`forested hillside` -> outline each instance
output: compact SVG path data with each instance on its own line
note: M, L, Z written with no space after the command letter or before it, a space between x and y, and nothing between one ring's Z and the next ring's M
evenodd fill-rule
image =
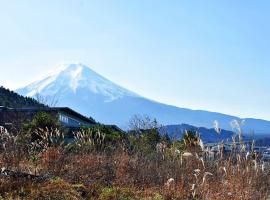
M39 103L39 102L32 98L26 97L21 96L14 92L7 89L2 86L0 86L0 106L12 107L16 108L23 107L32 107L43 106L43 105Z

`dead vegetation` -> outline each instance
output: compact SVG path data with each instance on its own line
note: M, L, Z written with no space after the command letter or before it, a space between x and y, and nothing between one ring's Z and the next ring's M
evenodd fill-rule
M253 152L247 152L244 147L239 151L233 151L225 156L221 150L215 159L211 158L199 137L188 131L182 141L172 141L165 137L159 135L154 125L145 129L138 128L125 135L105 132L101 129L86 129L74 134L74 141L66 143L64 135L59 131L52 129L39 129L34 132L35 140L32 132L21 132L11 133L2 127L0 134L0 165L1 169L0 182L0 194L2 199L86 199L109 200L135 200L139 199L152 200L187 199L206 199L223 200L227 199L238 200L242 199L247 200L268 199L270 184L270 169L269 164L259 160L257 156L247 156Z

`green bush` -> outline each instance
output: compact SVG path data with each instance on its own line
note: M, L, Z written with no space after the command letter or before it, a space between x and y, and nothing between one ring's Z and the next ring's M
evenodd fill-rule
M199 142L199 137L197 135L196 131L190 130L188 130L183 136L182 140L184 143L187 149L188 148L193 148L197 146L198 146Z
M135 193L129 189L125 188L121 188L111 187L109 188L105 188L103 189L101 194L99 198L99 200L136 200L139 198L137 198Z
M155 152L156 150L156 146L159 142L164 141L160 134L159 135L158 129L154 128L153 129L145 130L140 130L140 134L138 134L135 132L129 132L128 135L128 140L129 148L131 152L138 152L146 154L151 154Z
M60 123L57 117L52 114L43 111L39 111L41 112L36 113L33 118L29 123L25 123L24 126L25 129L35 129L42 128L40 129L51 128L60 128Z

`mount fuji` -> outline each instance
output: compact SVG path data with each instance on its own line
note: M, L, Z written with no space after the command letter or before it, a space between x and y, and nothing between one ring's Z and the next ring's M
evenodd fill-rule
M87 116L90 116L100 122L108 124L115 124L122 127L126 127L131 117L136 114L145 115L156 118L162 125L180 124L184 123L199 127L212 128L213 121L217 120L221 128L231 130L230 122L234 120L245 120L245 124L243 130L247 132L253 131L259 134L266 134L270 133L270 121L249 118L243 119L234 116L218 113L199 110L194 110L167 105L145 98L114 83L110 81L83 64L67 64L61 66L40 80L34 82L25 87L19 89L15 91L24 96L34 97L41 96L47 99L58 99L58 106L64 106L69 107Z

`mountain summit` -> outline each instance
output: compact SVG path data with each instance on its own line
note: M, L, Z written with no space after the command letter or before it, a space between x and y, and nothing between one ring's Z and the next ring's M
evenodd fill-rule
M34 97L39 95L48 99L52 98L57 100L60 106L67 106L72 108L85 115L90 116L103 123L110 124L115 124L124 127L133 115L137 114L150 116L155 118L161 123L165 125L178 124L184 123L199 127L212 128L215 119L219 122L220 128L231 130L230 122L234 120L244 120L237 117L219 113L181 108L160 103L153 101L138 95L112 82L95 72L88 67L80 63L78 64L69 64L60 66L43 78L23 88L17 90L18 93L25 96ZM254 119L245 119L244 131L247 132L255 131L255 133L265 134L270 133L270 121Z
M48 76L41 80L37 81L22 89L19 89L18 92L22 94L27 96L34 97L38 94L45 96L59 96L59 98L63 96L70 95L76 95L82 92L88 95L90 94L102 97L102 101L106 102L110 102L117 99L127 96L133 97L138 96L134 93L127 90L113 83L92 70L88 67L82 64L78 63L79 64L67 64L58 66L55 71L51 72ZM84 98L86 98L84 94Z

